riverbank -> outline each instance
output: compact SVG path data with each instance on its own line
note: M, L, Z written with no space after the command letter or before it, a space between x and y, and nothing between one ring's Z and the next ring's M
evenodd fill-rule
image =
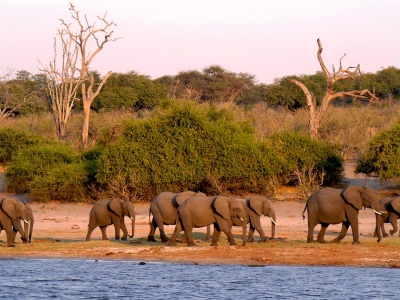
M188 247L182 243L175 247L170 247L160 242L151 243L147 242L149 210L149 204L135 205L136 217L135 237L126 241L115 241L112 225L107 228L108 241L101 240L101 233L99 227L94 231L90 242L85 241L91 204L31 203L35 217L33 240L32 244L23 244L19 239L15 248L6 247L6 239L4 230L0 236L0 257L71 258L94 259L108 259L147 261L167 261L183 263L204 264L276 265L290 265L380 267L400 267L400 240L399 236L385 238L378 244L373 235L375 220L374 213L369 209L360 211L359 217L361 245L352 245L351 229L346 237L340 244L330 243L322 244L314 243L310 244L306 243L307 229L307 221L302 219L302 212L304 208L304 202L296 200L273 200L277 216L276 238L264 243L256 242L241 246L242 241L240 237L241 229L234 227L234 232L238 246L229 246L225 234L221 235L218 247L211 247L209 242L201 241L205 234L205 228L195 229L195 236L198 247ZM339 234L341 225L330 225L325 238L330 241ZM263 217L262 224L267 236L270 236L270 219ZM166 226L167 234L172 234L174 226ZM317 225L315 235L320 228ZM11 197L18 197L13 195L5 195ZM256 239L260 238L256 233Z

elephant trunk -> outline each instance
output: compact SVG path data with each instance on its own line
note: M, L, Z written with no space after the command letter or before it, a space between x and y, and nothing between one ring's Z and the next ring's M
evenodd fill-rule
M271 220L271 239L275 238L275 229L277 222L276 223L276 218L275 214L271 214L270 216Z
M381 240L381 234L380 225L381 219L381 215L376 213L375 215L376 219L376 230L378 239L377 242L379 243Z
M378 238L377 242L380 242L381 240L381 233L382 235L380 228L381 216L380 207L378 203L378 201L371 201L371 209L374 211L376 219L376 230Z
M135 216L131 216L131 220L132 224L131 223L132 230L132 234L133 235L129 236L129 238L133 238L134 237L135 227Z
M243 246L245 246L247 241L246 235L247 223L244 219L242 222L243 238Z

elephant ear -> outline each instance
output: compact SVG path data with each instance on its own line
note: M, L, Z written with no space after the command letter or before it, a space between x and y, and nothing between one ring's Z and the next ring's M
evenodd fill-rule
M17 204L16 200L10 199L3 199L2 203L1 204L1 210L2 210L12 219L17 219Z
M108 208L111 212L120 217L123 215L123 200L119 199L112 199L108 204Z
M213 203L214 208L217 213L222 216L225 220L229 220L231 217L230 208L231 210L231 203L233 202L231 198L224 196L219 196L217 197L216 197Z
M362 206L362 201L360 188L361 189L365 187L361 187L352 185L342 191L342 196L346 203L350 204L352 206L357 210L361 210Z
M391 201L391 205L394 211L399 215L400 215L400 197L397 197Z
M249 201L249 207L259 216L263 215L262 214L263 198L259 196L252 196L248 199Z

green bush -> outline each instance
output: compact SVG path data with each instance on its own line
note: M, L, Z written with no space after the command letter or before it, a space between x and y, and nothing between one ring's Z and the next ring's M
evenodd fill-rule
M187 189L200 190L210 193L226 192L231 193L250 189L256 192L266 192L267 180L275 174L271 169L274 159L271 150L267 155L262 152L264 144L256 141L253 128L247 123L236 123L231 114L224 110L220 111L198 107L192 104L186 104L172 109L170 113L162 114L147 120L131 120L122 130L117 142L106 146L98 162L99 167L97 178L99 183L115 189L130 190L139 198L149 199L156 193L167 190L176 191Z
M356 173L361 173L370 174L375 173L382 179L386 179L395 178L400 176L400 122L397 122L392 128L377 135L372 139L367 150L357 163Z
M27 148L23 148L14 155L8 165L6 176L7 178L6 191L16 193L29 193L33 201L46 202L52 200L57 200L65 202L78 201L83 200L85 191L85 185L87 181L87 174L83 163L79 155L74 152L70 147L60 143L53 143L49 144L38 144Z
M271 138L271 146L274 150L277 156L282 162L284 169L282 173L287 175L289 179L291 175L295 171L301 174L313 175L309 173L320 174L324 173L323 184L326 185L337 183L342 178L343 168L343 163L342 159L338 153L340 149L336 148L329 144L311 139L309 136L293 132L288 132L275 135Z
M22 130L16 130L10 127L0 127L0 164L6 165L12 158L16 154L18 150L38 144L44 140L39 136L30 132Z
M240 194L255 193L270 194L273 190L272 182L276 183L276 179L287 177L295 171L307 169L317 172L324 172L324 184L340 181L343 169L342 161L336 150L330 145L312 140L308 137L293 133L277 135L269 141L260 141L256 139L255 131L249 122L236 122L230 112L213 108L204 108L190 104L184 104L175 106L166 113L161 113L147 120L132 120L116 130L112 129L112 133L119 132L114 137L114 142L107 141L98 162L97 182L113 192L122 191L132 193L138 198L151 199L156 193L167 190L178 191L189 189L202 191L209 194L223 193L228 194Z

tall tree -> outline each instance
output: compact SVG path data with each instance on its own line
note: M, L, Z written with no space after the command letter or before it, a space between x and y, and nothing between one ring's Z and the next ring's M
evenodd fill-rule
M319 63L326 79L327 85L325 93L319 106L317 106L317 102L315 97L303 83L295 79L290 80L302 89L306 97L307 104L309 108L309 128L311 137L317 139L319 135L320 126L325 115L330 102L334 99L339 98L350 97L374 100L378 100L380 99L367 89L359 90L354 90L346 92L344 91L334 91L334 83L340 80L347 79L354 79L359 75L361 75L359 64L355 67L342 68L342 60L346 54L344 54L340 60L339 66L339 70L336 71L334 67L332 73L329 72L324 63L322 56L323 47L319 39L317 39L318 48L317 55Z
M82 136L83 148L88 147L89 129L90 109L93 101L112 72L110 71L104 76L99 84L96 84L95 77L95 72L91 70L91 64L97 55L104 47L108 42L117 40L112 38L113 32L112 28L117 25L112 21L106 19L106 12L103 17L97 17L100 22L100 26L96 22L90 23L86 14L81 18L80 13L71 2L70 7L71 17L78 28L75 31L70 24L61 19L62 28L58 31L61 39L69 39L73 45L73 51L77 51L79 54L80 65L75 67L79 74L77 81L81 88L82 99L84 119L83 121ZM75 80L71 73L68 80ZM94 46L94 49L89 48Z
M78 100L77 95L78 89L81 81L77 64L79 55L78 48L71 37L65 35L63 30L58 30L61 42L61 48L62 50L60 66L58 65L56 39L54 43L54 59L46 66L42 66L41 71L46 75L48 100L50 105L56 130L56 134L59 139L65 139L67 135L67 126L69 118L76 101Z

